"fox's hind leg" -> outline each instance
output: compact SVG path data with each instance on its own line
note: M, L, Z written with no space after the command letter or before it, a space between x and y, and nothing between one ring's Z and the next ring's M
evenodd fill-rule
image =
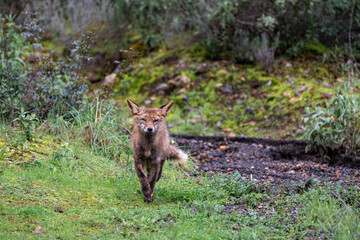
M156 181L156 182L159 181L160 177L161 178L163 166L165 162L165 160L163 160L162 159L161 164L158 175Z

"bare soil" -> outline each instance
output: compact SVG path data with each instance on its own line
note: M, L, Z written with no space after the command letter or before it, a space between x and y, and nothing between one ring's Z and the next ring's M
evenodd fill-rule
M184 149L189 151L191 156L195 161L199 168L199 172L209 172L226 174L230 174L238 171L243 177L253 180L258 183L266 183L268 188L276 190L281 186L287 186L316 180L325 183L341 183L346 185L350 184L360 186L360 158L356 156L345 156L341 150L329 151L326 157L315 151L306 152L307 141L291 140L279 140L255 138L238 137L206 136L172 135L177 144Z

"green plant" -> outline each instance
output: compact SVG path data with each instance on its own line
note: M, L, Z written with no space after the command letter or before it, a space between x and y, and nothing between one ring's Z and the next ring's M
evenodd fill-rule
M318 189L313 189L304 194L304 202L305 206L303 210L307 216L306 218L312 222L311 225L314 225L322 230L327 235L329 239L359 239L360 235L360 231L359 222L360 220L358 210L356 209L359 203L358 195L356 201L351 204L346 203L343 197L339 195L334 195L334 189L329 186L322 190ZM337 186L342 190L345 189L341 186Z
M218 176L214 177L215 183L218 187L225 189L228 193L230 195L236 197L240 197L247 194L254 192L254 193L258 193L263 191L263 186L261 185L257 185L254 181L250 181L245 178L241 176L239 172L235 172L235 173L231 175L226 178Z
M21 129L24 133L24 135L27 141L32 141L34 137L36 140L36 135L34 132L38 124L39 120L36 116L36 114L34 113L29 114L28 112L24 112L24 110L22 107L21 112L17 113L20 115L15 119L12 121L15 122L19 125Z
M20 108L24 108L28 112L34 112L42 119L46 118L50 111L56 114L65 114L74 108L77 109L83 104L83 95L87 89L86 80L84 76L85 66L91 58L90 53L90 49L94 43L94 37L95 31L101 26L88 27L83 31L73 43L73 47L67 59L54 56L44 53L42 45L38 43L42 28L38 25L37 14L27 13L26 18L23 25L17 25L10 16L5 19L1 18L0 41L0 52L1 56L0 65L0 104L10 113L2 115L12 120L14 111L20 111Z
M20 27L15 23L12 16L8 16L5 18L0 15L0 102L2 106L5 106L4 111L8 114L3 114L10 116L10 120L13 116L15 111L20 109L15 105L18 105L24 77L24 72L28 65L22 60L25 53L25 36L21 35Z
M305 108L306 114L304 118L305 127L304 135L306 139L309 139L311 144L325 149L329 146L333 150L336 146L340 146L344 148L347 155L355 152L360 146L360 138L359 134L360 130L360 99L359 95L350 91L351 87L349 84L345 84L337 89L335 96L328 102L327 102L325 107L316 106L314 112L310 112L309 108Z

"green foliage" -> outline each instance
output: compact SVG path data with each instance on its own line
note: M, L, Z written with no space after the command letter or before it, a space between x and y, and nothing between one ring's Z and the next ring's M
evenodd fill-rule
M26 112L25 113L23 108L22 108L20 113L19 111L19 115L15 120L14 118L13 122L16 122L20 127L23 132L24 132L25 138L28 141L32 141L34 137L36 140L36 135L34 132L34 131L38 124L39 120L36 116L35 113L30 114Z
M239 197L252 193L259 193L263 191L265 186L257 185L254 181L250 181L245 178L241 176L239 172L235 172L235 173L231 175L226 178L217 176L218 177L214 177L214 181L217 186L223 189L225 189L228 194L235 197Z
M323 231L329 239L360 239L360 217L356 207L360 203L359 188L356 186L351 186L348 191L342 191L345 189L338 185L336 189L329 186L323 189L311 190L304 195L305 203L305 207L303 210L307 219L310 220L308 224L316 227ZM348 202L347 198L349 195L353 198L352 202Z
M325 149L329 147L333 149L337 146L340 146L346 149L346 153L350 154L357 150L360 146L360 138L359 134L360 128L360 99L359 95L350 91L351 88L349 84L345 84L337 89L335 96L328 102L327 102L325 107L316 106L314 112L310 112L308 108L306 110L307 115L304 117L305 129L304 135L306 139L309 139L312 145L319 146Z
M127 164L131 161L130 157L131 151L129 139L123 132L125 129L123 125L124 119L124 115L114 105L110 104L106 101L100 101L97 99L94 101L82 106L82 108L78 110L73 108L73 110L69 112L67 116L50 115L48 120L43 125L39 127L41 131L52 134L60 135L64 141L71 142L74 138L82 142L83 145L89 147L95 153L111 159L119 161L123 164Z
M359 25L360 13L358 8L354 7L359 4L359 0L349 1L345 0L337 1L330 0L324 1L309 0L303 1L285 0L275 1L248 1L234 0L220 1L216 0L204 1L172 0L168 1L158 0L154 1L144 0L137 1L133 0L118 0L114 2L115 16L121 23L130 25L141 33L144 41L152 48L159 46L159 43L180 34L191 32L196 34L196 39L200 40L207 48L211 56L215 58L226 56L238 61L252 61L256 60L267 65L272 62L279 45L280 52L295 56L306 51L309 43L323 44L327 46L339 45L347 49L349 26L351 21L353 48L356 55L359 50L355 40Z
M51 111L57 114L61 113L64 114L74 108L77 109L83 104L83 94L88 89L83 75L85 66L91 58L89 54L90 47L94 44L93 37L95 30L101 26L90 27L83 33L79 34L79 38L73 42L73 49L67 59L56 58L51 55L49 56L42 52L43 48L37 41L42 30L38 24L35 14L29 13L26 20L22 26L15 24L10 16L6 19L1 19L0 44L1 61L0 64L0 102L3 109L2 113L4 118L12 119L15 110L22 108L27 112L35 113L41 118L46 118ZM29 60L25 62L24 59Z
M20 32L20 28L14 21L12 15L4 18L0 15L0 99L2 103L7 102L9 107L6 111L4 115L8 114L12 117L14 113L14 110L19 109L15 107L19 101L19 99L23 85L25 76L24 72L28 65L23 61L23 57L25 52L25 38Z

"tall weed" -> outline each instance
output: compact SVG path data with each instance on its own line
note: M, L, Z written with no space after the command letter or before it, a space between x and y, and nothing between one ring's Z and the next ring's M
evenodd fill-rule
M351 92L351 88L349 84L345 84L337 89L335 96L323 107L319 106L312 112L307 108L305 109L306 115L304 119L305 127L305 131L304 135L306 139L309 139L311 144L324 149L328 147L332 149L339 146L345 149L346 154L354 153L360 146L360 98L358 94Z
M80 140L84 145L89 147L95 154L99 154L109 158L118 160L122 164L128 164L130 161L131 151L129 137L125 134L126 130L123 125L124 119L123 115L119 109L105 101L101 101L97 100L84 106L80 109L73 109L70 113L71 117L67 118L63 116L58 117L54 115L49 118L38 130L58 135L68 141L75 141Z

